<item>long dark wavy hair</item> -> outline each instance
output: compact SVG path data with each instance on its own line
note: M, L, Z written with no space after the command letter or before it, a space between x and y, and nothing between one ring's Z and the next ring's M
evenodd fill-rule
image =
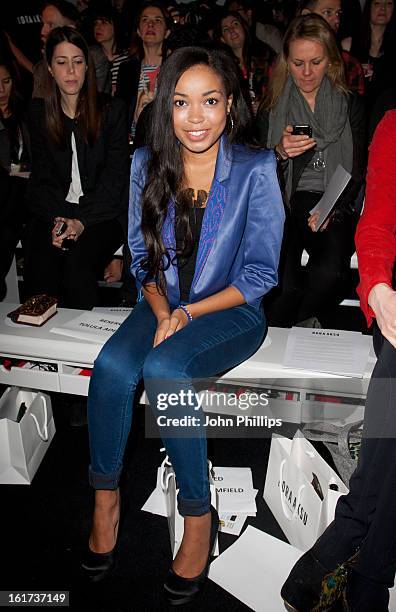
M55 49L58 44L65 42L71 43L80 49L84 56L87 66L86 76L78 98L76 118L82 133L87 143L91 146L96 142L102 122L102 109L98 97L94 67L89 53L86 41L77 30L69 26L64 26L53 29L48 36L45 47L45 56L48 67L51 64ZM61 95L54 78L47 72L49 95L45 98L46 120L47 128L51 138L60 149L64 149L66 145L66 134L61 103Z
M143 265L146 272L146 278L143 284L154 278L158 289L164 295L166 291L166 285L164 271L168 268L175 256L185 256L192 248L192 236L189 220L189 211L191 203L182 193L184 174L184 166L182 156L182 148L175 135L173 127L173 97L176 85L182 75L189 69L197 65L209 66L221 79L228 99L231 94L233 98L230 114L233 126L228 136L228 144L238 143L245 144L249 141L251 115L241 90L238 68L230 54L222 50L197 47L185 47L175 51L164 63L159 74L157 94L154 100L148 139L149 154L146 183L142 195L142 220L141 227L147 250L147 257ZM185 236L184 244L172 255L165 248L161 233L171 199L176 200L176 223L181 234Z

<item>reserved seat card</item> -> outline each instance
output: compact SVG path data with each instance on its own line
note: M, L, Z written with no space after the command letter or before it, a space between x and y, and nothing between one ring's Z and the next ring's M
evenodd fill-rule
M289 333L282 366L290 368L321 372L344 376L362 378L365 372L371 347L371 337L357 332L317 328L293 327Z
M129 313L120 314L106 313L87 311L77 317L58 327L50 328L52 333L73 337L97 343L103 343L117 330L127 317Z

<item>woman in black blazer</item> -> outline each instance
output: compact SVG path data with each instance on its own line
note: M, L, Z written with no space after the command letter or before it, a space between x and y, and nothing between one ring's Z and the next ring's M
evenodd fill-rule
M72 308L91 309L97 302L97 279L100 272L123 241L122 227L127 206L129 168L126 111L123 102L98 97L93 70L85 41L75 29L63 27L54 29L49 36L46 45L46 57L48 65L51 93L47 99L33 99L30 109L30 124L32 148L32 172L28 187L28 203L32 216L28 229L25 269L24 273L27 295L45 292L58 297L60 305Z

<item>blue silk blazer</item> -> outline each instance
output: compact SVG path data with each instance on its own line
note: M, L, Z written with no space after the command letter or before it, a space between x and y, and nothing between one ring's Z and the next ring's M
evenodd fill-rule
M262 298L277 282L277 274L284 221L284 209L276 171L276 161L272 151L264 150L256 151L240 145L229 145L225 136L221 137L214 177L208 198L202 225L195 270L190 292L190 303L196 302L232 285L241 292L247 303L258 309ZM146 275L142 263L147 254L141 228L141 194L145 184L148 149L144 147L135 151L131 171L128 238L132 257L131 269L139 290ZM168 299L171 305L179 305L180 298L177 262L174 257L176 246L174 226L175 216L174 202L170 201L162 232L164 244L173 260L165 272Z

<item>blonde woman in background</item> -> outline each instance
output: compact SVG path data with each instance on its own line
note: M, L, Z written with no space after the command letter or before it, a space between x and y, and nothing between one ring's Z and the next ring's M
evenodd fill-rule
M283 48L271 79L268 95L258 111L255 133L261 145L275 150L283 183L288 216L280 270L280 287L271 298L269 318L272 325L289 326L297 324L316 325L324 309L336 305L342 300L349 275L349 261L354 250L353 239L356 220L353 204L361 185L364 168L365 138L365 122L361 99L349 93L345 82L343 64L332 29L321 16L309 14L295 19L290 25L284 37ZM339 164L352 175L352 179L337 203L334 214L317 232L316 218L309 211L317 204ZM301 274L301 256L305 248L310 257L303 277ZM293 130L296 125L309 127Z

